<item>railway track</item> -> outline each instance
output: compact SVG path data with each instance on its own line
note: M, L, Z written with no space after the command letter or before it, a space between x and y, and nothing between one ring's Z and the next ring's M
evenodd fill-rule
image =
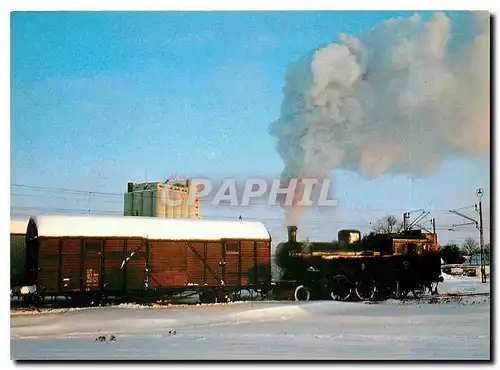
M77 306L68 301L61 300L61 301L44 302L38 306L33 306L27 307L22 305L22 301L15 301L11 302L11 315L35 314L40 313L62 313L74 310L97 307L118 307L122 305L122 307L133 306L133 305L153 308L184 307L199 305L199 302L192 302L168 301L150 303L146 304L140 303L127 303L119 302L101 306ZM490 292L462 292L460 293L444 293L436 295L428 295L417 298L406 298L401 301L413 301L417 302L427 301L434 302L450 300L458 300L470 297L490 297ZM384 301L364 301L365 304L380 304ZM226 304L227 303L216 303L214 304L202 304L206 306ZM231 303L243 303L246 301L235 301ZM355 303L362 303L360 302L352 302ZM281 301L284 303L288 301Z
M463 292L461 293L449 293L439 294L438 297L459 297L478 296L490 296L490 293L488 292Z

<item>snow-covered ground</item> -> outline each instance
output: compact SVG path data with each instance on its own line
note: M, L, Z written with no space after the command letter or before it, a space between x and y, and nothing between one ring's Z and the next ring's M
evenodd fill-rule
M174 306L154 308L131 305L96 308L63 310L42 314L11 314L11 359L69 359L73 360L104 359L336 359L490 359L490 300L488 295L457 299L431 303L423 301L389 301L373 304L326 301L320 302L237 302L225 305ZM440 292L489 292L490 283L483 284L476 278L448 277L440 287ZM100 335L117 337L115 341L96 342L95 338Z

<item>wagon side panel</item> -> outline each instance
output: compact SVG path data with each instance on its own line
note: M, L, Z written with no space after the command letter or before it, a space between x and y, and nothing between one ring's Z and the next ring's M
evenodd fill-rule
M102 286L101 275L102 265L101 260L103 249L103 240L91 239L86 239L84 245L84 289L87 291L100 291Z
M240 252L241 260L241 282L242 286L247 286L253 283L252 279L254 272L254 267L256 263L254 251L254 242L245 240L241 242Z
M257 280L257 284L269 284L271 277L271 246L269 241L256 241L256 260L257 264L256 269Z
M11 286L20 285L25 277L26 271L26 250L25 235L19 234L11 234L10 237L11 244L10 245L10 250Z
M239 287L241 284L241 273L240 268L241 264L240 257L241 259L240 250L240 240L227 240L225 243L224 259L225 263L225 272L224 281L226 286L233 287Z
M39 246L39 274L38 274L40 286L43 294L52 294L58 292L60 288L59 280L60 276L60 264L59 266L60 258L60 239L56 238L44 238L38 240Z
M83 263L82 248L82 240L79 238L64 238L62 241L62 245L61 266L62 292L70 292L81 291L83 287L83 278L82 267Z

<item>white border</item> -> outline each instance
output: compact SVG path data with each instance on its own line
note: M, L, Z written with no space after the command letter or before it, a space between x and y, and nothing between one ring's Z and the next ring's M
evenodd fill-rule
M9 50L10 38L10 11L37 10L189 10L317 10L353 10L357 9L370 10L443 10L451 9L456 10L490 10L496 15L499 2L479 0L466 2L448 1L420 1L416 2L386 1L339 1L333 7L333 2L315 1L310 0L299 4L295 2L283 2L257 1L248 2L222 1L203 2L199 1L169 2L168 5L157 2L145 1L129 1L111 2L91 0L83 2L66 2L53 0L44 2L30 1L18 1L14 3L7 3L6 10L2 14L2 45L7 54L2 60L5 90L3 102L4 122L2 126L7 132L0 137L5 141L2 147L4 158L8 159L3 167L4 173L10 181L10 54ZM3 258L6 281L9 281L9 259ZM3 358L10 359L10 340L8 346L2 346ZM3 194L9 194L8 189L9 182L4 179L1 183ZM6 332L10 332L10 322L9 317L5 315L4 327ZM2 223L6 231L4 235L8 235L7 228L10 213ZM274 368L282 364L272 364L268 365L258 364L258 366ZM6 212L10 209L10 197L7 197L6 203L9 207L4 208ZM182 367L182 364L164 364L170 367ZM498 38L495 38L495 46L498 46ZM495 139L498 139L498 130L496 130ZM491 229L496 235L496 226ZM494 152L495 160L499 159ZM492 354L495 348L490 348ZM498 220L494 220L497 227ZM4 292L6 298L7 287ZM498 180L496 174L494 180ZM9 361L12 367L13 362ZM326 367L332 364L325 364ZM343 366L338 364L334 366ZM92 365L99 368L100 366Z

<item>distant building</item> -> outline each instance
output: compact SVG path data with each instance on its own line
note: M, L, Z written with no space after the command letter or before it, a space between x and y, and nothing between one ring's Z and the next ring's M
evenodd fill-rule
M481 266L481 255L480 253L476 253L471 256L465 261L464 260L463 265L470 266ZM489 265L490 263L488 254L484 253L484 257L483 255L485 265Z
M168 180L164 183L158 182L152 182L136 183L128 182L127 191L124 195L124 216L164 217L173 218L196 219L201 218L201 197L197 194L193 195L193 201L189 205L190 187L191 183L190 180ZM168 198L179 203L175 205L166 203Z
M456 268L457 272L462 269L462 273L470 276L474 276L481 277L481 253L476 253L471 256L458 267ZM485 266L485 273L488 279L490 275L490 262L489 255L485 254L483 257Z

